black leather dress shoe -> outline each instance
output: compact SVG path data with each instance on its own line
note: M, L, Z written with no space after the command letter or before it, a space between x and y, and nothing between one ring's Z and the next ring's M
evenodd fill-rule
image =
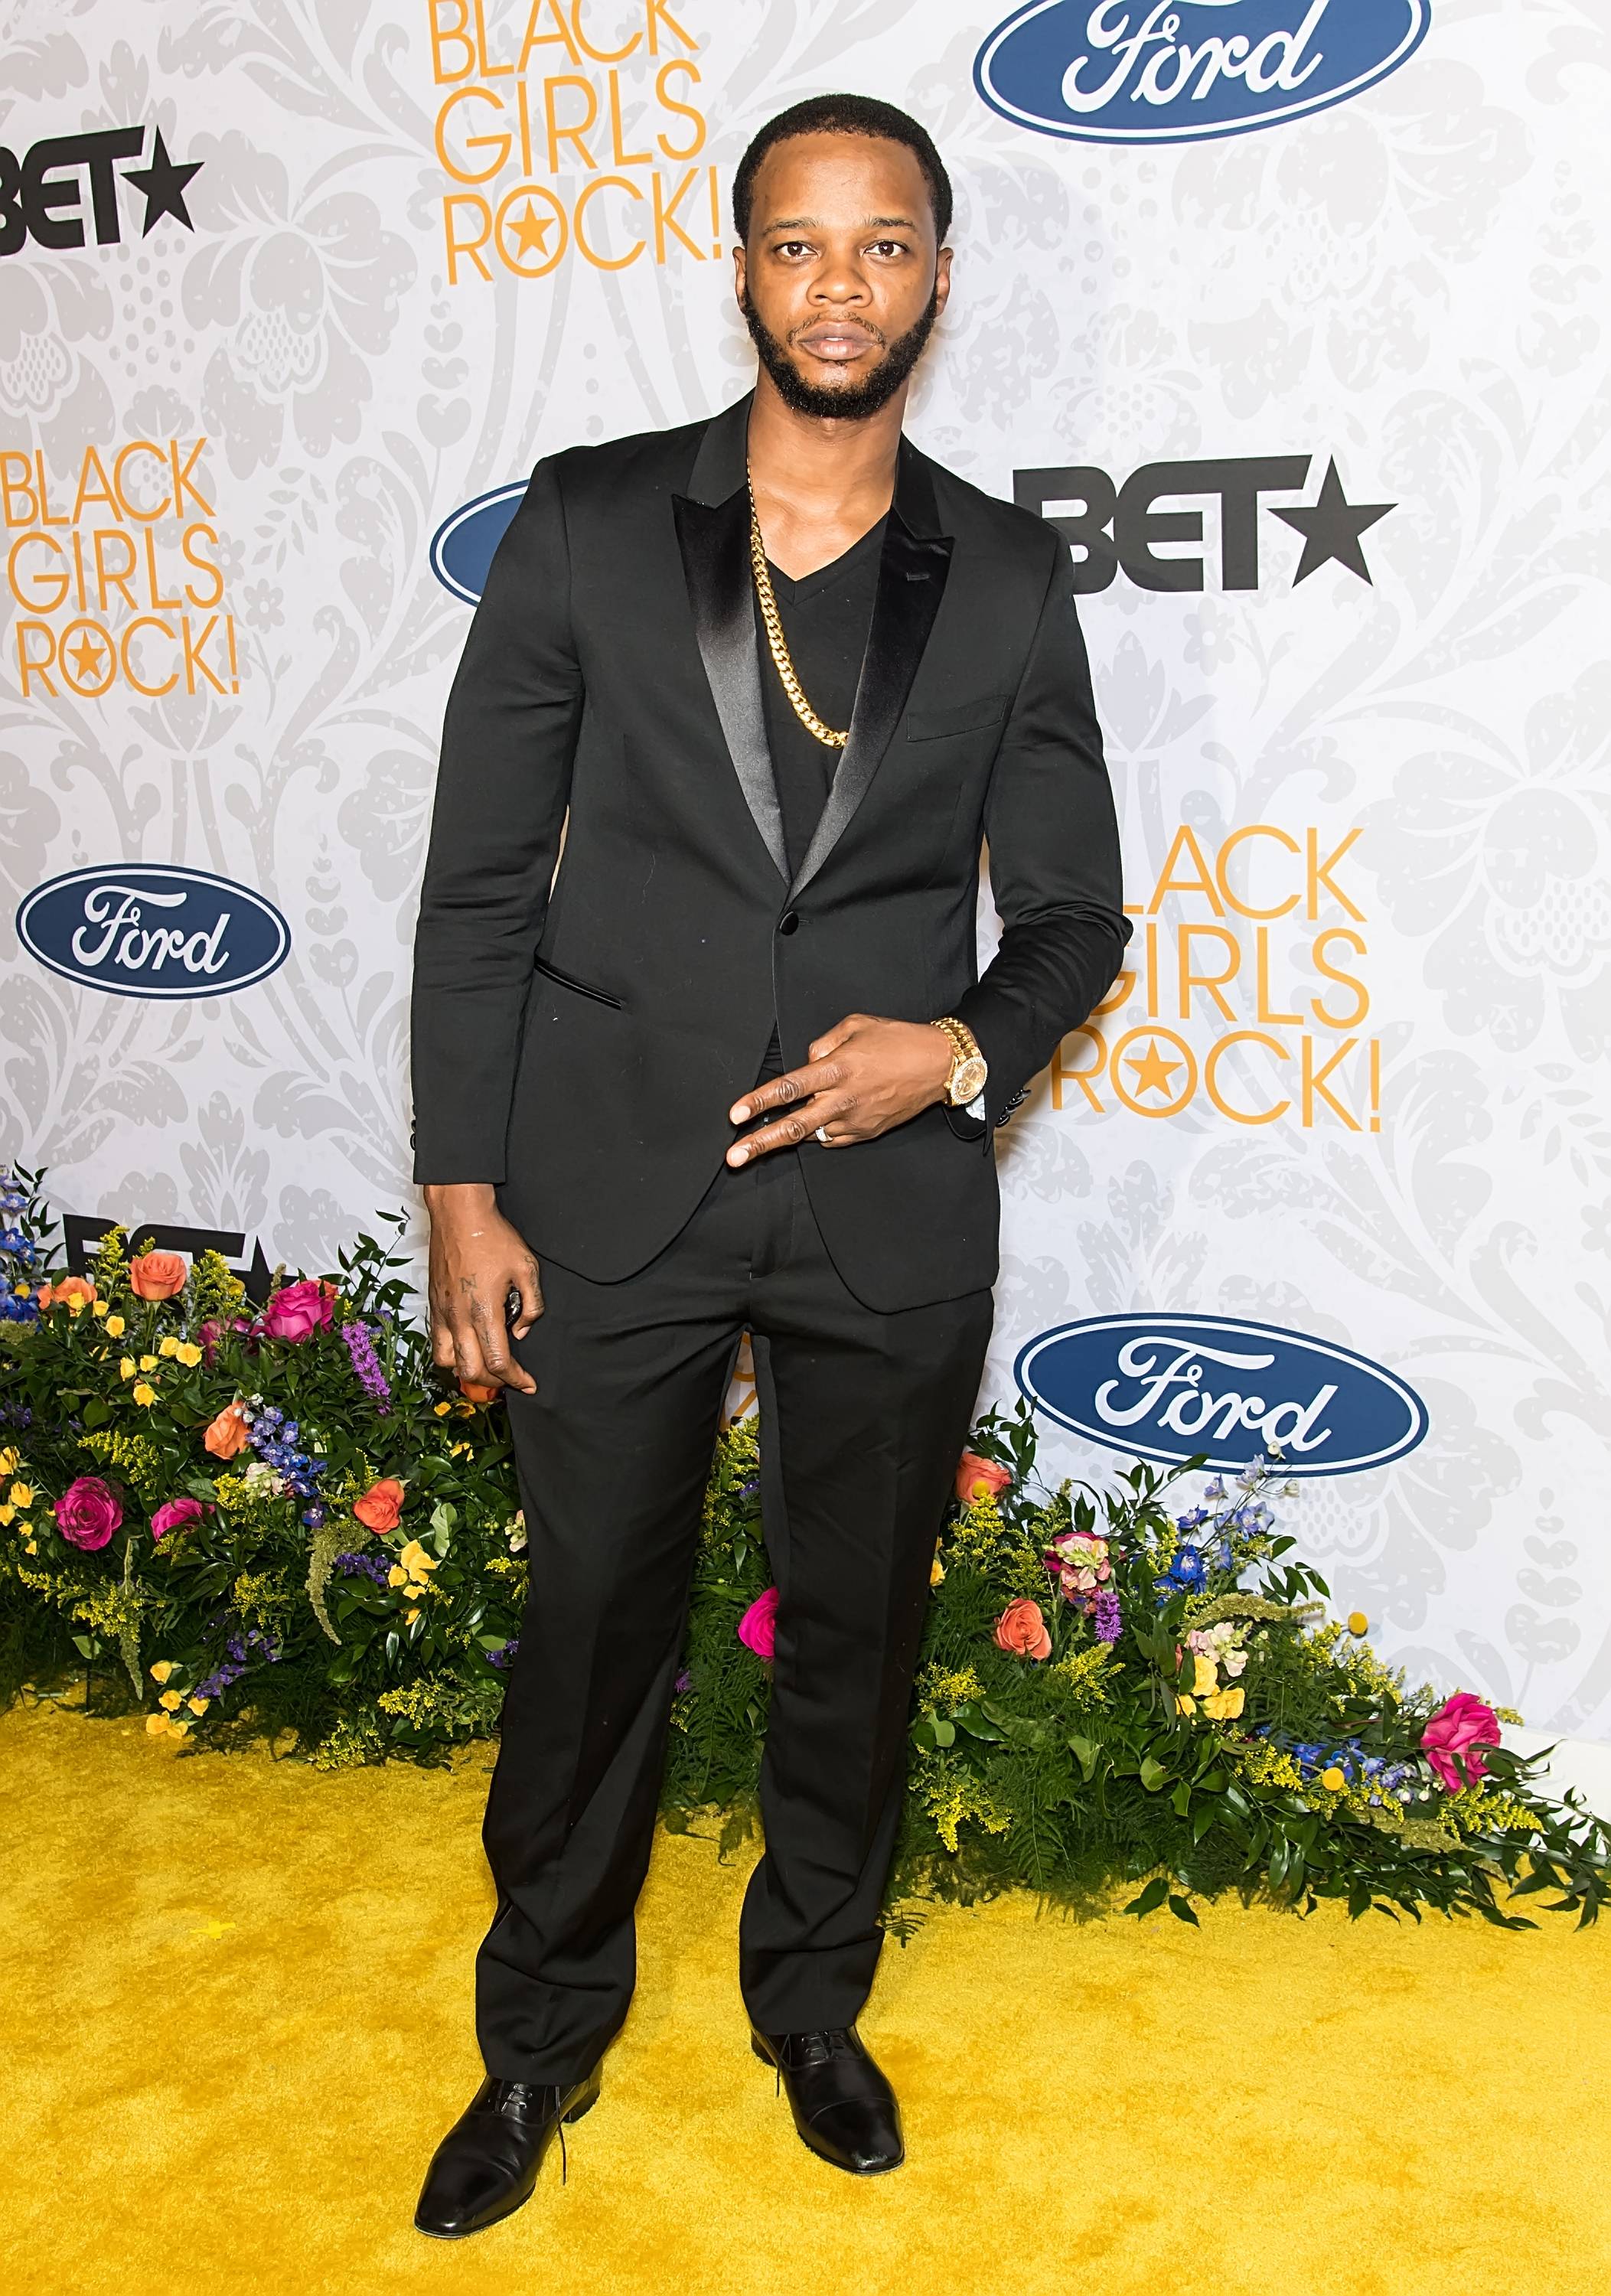
M543 2154L554 2135L563 2124L579 2120L598 2098L600 2077L597 2066L582 2082L570 2085L536 2084L486 2079L468 2108L440 2143L428 2171L415 2215L415 2227L434 2237L458 2238L483 2228L514 2212L531 2195Z
M753 2053L777 2069L779 2085L786 2089L797 2130L807 2146L831 2164L857 2175L880 2174L898 2167L905 2157L899 2104L889 2081L866 2049L854 2027L766 2036L752 2029Z

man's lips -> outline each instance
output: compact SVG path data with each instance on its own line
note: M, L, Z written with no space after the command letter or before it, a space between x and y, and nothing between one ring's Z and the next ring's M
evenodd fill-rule
M794 338L799 346L820 358L840 361L854 358L877 348L876 340L863 328L824 322Z

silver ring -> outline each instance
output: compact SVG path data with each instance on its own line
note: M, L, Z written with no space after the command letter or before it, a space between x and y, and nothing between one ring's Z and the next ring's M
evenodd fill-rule
M815 1136L818 1142L825 1146L829 1146L833 1144L828 1137L826 1127L819 1127L816 1128Z

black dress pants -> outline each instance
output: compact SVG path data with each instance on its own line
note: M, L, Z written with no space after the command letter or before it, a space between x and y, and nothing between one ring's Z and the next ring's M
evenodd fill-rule
M763 1531L779 1595L770 1715L760 1788L766 1850L749 1883L739 1927L739 1987L752 2023L769 2032L848 2025L866 2002L883 1940L878 1915L904 1793L908 1707L936 1538L976 1394L993 1315L989 1291L893 1315L867 1309L840 1279L821 1241L800 1172L801 1154L858 1152L811 1145L721 1172L688 1224L645 1270L616 1283L596 1283L551 1263L542 1267L546 1311L516 1350L538 1392L507 1395L528 1535L530 1581L482 1830L498 1903L476 1964L477 2036L489 2075L536 2083L579 2080L624 2021L636 1976L635 1906L647 1868L707 1474L738 1335L752 1332L761 1408Z

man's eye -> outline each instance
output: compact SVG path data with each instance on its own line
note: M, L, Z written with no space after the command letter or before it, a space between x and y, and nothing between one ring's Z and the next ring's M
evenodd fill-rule
M886 256L897 256L904 254L907 250L904 243L897 241L884 240L875 243L872 251Z
M792 241L780 243L777 252L786 257L794 257L807 253L809 250L806 242Z

